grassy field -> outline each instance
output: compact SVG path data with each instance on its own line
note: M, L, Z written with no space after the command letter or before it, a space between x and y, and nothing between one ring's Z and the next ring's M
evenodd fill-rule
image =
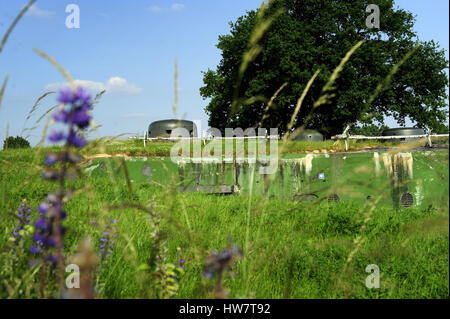
M357 201L345 196L339 201L328 201L325 192L318 201L296 201L292 196L277 196L279 189L269 196L255 186L260 180L246 174L241 182L243 193L228 196L180 192L175 166L167 167L173 142L149 142L145 147L141 140L119 140L109 137L93 140L84 148L84 137L94 128L90 111L104 92L91 99L78 88L67 71L45 52L35 49L36 53L49 62L73 85L72 91L61 90L57 105L47 110L34 124L48 116L42 138L66 147L39 147L24 149L5 149L0 152L0 298L449 298L449 215L448 190L448 138L442 151L433 158L418 154L420 164L415 178L423 182L422 186L432 185L424 194L436 194L421 205L394 208L382 192L372 192L379 184L363 167L357 172L349 168L338 177L357 175L355 186L364 197ZM279 142L279 157L285 159L297 158L305 154L335 154L345 152L344 142ZM315 100L313 110L330 102L335 81L352 55L364 42L359 40L342 59ZM240 78L259 51L258 41L270 24L270 19L256 26L239 71ZM414 146L388 142L349 142L348 151L395 147L395 152L408 152L412 147L423 146L424 140ZM386 178L398 190L399 176L407 175L408 156L393 157L392 174ZM398 69L414 51L410 51L391 71L368 99L367 109L377 96L384 91ZM285 131L298 130L296 120L303 100L319 71L308 81ZM380 287L369 289L366 285L370 265L378 265ZM152 168L156 170L126 163L124 156L152 157ZM327 158L321 158L315 175L324 172L327 178L335 173ZM2 39L0 52L14 27L34 1L30 1L18 15ZM330 178L331 188L341 195L348 195L346 185L339 185L336 178ZM175 64L175 86L174 115L178 112L178 70ZM70 277L80 274L81 289L69 289ZM46 132L55 121L66 125L67 131ZM46 93L37 99L26 120L37 110L39 102L50 93ZM249 103L253 98L242 100L236 95L231 106ZM7 75L0 89L0 104L8 81ZM346 154L333 158L337 163L345 160ZM150 180L142 177L143 171L154 177ZM78 270L66 270L69 264L77 266ZM404 163L403 168L396 170L397 161ZM267 112L279 90L267 104ZM312 112L302 123L306 128ZM117 155L107 160L93 158ZM131 179L137 170L141 179ZM300 181L302 186L317 181ZM103 170L94 172L96 165ZM81 160L75 150L85 157Z
M68 261L74 254L81 240L90 236L97 253L105 224L112 218L117 218L117 236L110 256L96 266L94 282L97 298L164 298L172 295L176 298L199 298L218 297L215 292L216 279L207 279L202 274L205 268L205 259L214 250L221 250L233 245L239 246L244 253L223 276L222 284L231 298L449 298L449 226L448 201L424 208L399 209L374 207L369 203L362 205L349 201L333 202L323 201L311 203L277 199L254 195L225 196L177 192L176 181L168 179L165 185L146 182L128 183L123 173L112 171L104 176L85 175L70 183L77 190L66 206L67 213L64 255ZM54 183L41 180L45 150L28 149L0 151L0 248L0 297L30 298L40 296L41 284L38 268L29 267L27 259L12 260L8 241L17 223L16 211L22 198L28 199L33 209L32 218L37 218L36 206L55 188ZM375 264L380 268L380 289L369 289L365 287L366 265ZM161 265L177 265L180 258L184 259L184 271L174 275ZM58 297L57 285L49 281L44 290L44 297ZM129 150L119 144L115 152L133 153L134 145ZM151 145L162 153L171 144ZM23 256L29 256L25 246ZM176 284L172 283L170 277L176 278Z
M170 149L174 146L175 142L159 141L147 143L145 147L143 141L134 139L126 140L122 140L104 138L95 140L82 151L82 154L86 156L98 154L100 152L106 154L124 154L132 156L170 156ZM288 141L283 149L282 155L295 154L303 152L315 152L326 151L330 153L337 152L345 152L345 146L344 141L335 142L331 140L327 140L322 142L292 141ZM379 142L375 140L360 141L350 140L348 146L348 151L359 151L371 148L384 147L402 147L401 143L394 141ZM434 142L443 145L448 145L448 138L441 140L434 138ZM248 140L244 141L244 151L248 153ZM284 143L280 140L278 150L281 152L281 145ZM223 142L222 153L225 153L225 142ZM416 145L423 145L427 142L424 140ZM269 142L266 151L270 151ZM204 149L204 145L202 145L202 150ZM237 146L234 143L234 148Z

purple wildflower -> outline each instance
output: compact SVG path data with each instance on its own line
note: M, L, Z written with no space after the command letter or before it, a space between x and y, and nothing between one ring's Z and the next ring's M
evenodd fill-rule
M72 103L72 91L70 88L66 87L66 88L61 89L59 93L58 102L66 104L68 104Z
M105 229L100 240L99 248L102 261L105 261L110 254L112 253L115 240L117 236L117 229L116 225L117 223L117 219L112 219L110 216L109 220L109 224L105 224L104 229Z
M42 250L40 245L33 245L32 247L31 245L30 251L31 253L36 254L40 253L41 251Z
M71 145L76 146L74 147L80 148L84 147L86 144L82 137L81 137L74 131L72 129L67 138L67 142Z
M184 259L179 259L179 267L180 269L184 269L184 265L185 261Z
M24 249L25 243L25 239L29 233L30 229L29 226L31 222L31 207L26 199L23 199L17 211L18 224L12 233L12 237L10 238L12 245L10 253L11 253L10 258L13 258L16 251Z
M88 126L91 119L91 116L88 114L89 108L85 107L83 107L78 110L78 111L73 113L71 117L71 119L73 122L73 123L77 124L79 128L84 128Z
M64 110L58 110L54 115L53 117L56 122L68 123L68 113Z
M35 223L35 227L37 227L39 229L45 229L47 225L47 219L43 216L41 216Z
M57 155L55 154L49 154L46 156L45 165L48 166L52 166L58 159Z
M38 211L42 214L43 214L47 213L50 207L48 203L45 202L41 203L38 207Z
M65 139L67 144L79 148L86 146L86 141L80 136L76 130L76 128L80 129L84 129L88 127L92 118L89 113L92 107L91 97L85 89L81 88L69 89L71 88L63 88L60 92L58 99L59 102L64 104L65 108L58 110L54 115L54 119L55 121L69 125L69 130L67 136L61 132L55 132L49 136L49 140L54 143L59 142Z
M71 108L68 110L59 110L55 113L54 117L55 121L60 122L67 124L72 124L77 126L78 128L83 129L89 126L89 123L91 119L89 112L92 107L91 98L87 91L82 88L77 88L73 90L73 91L67 88L60 91L60 95L58 99L59 103L70 104Z
M179 263L178 268L182 270L184 270L184 265L185 261L182 257L181 259L181 248L179 247L177 247L177 254L179 257L180 258L178 262Z
M71 147L80 148L86 145L86 143L79 131L88 128L91 118L89 113L92 108L91 98L85 89L79 88L63 88L59 93L58 101L63 104L62 108L57 111L53 117L56 122L67 125L67 132L59 131L52 132L48 138L49 141L56 143L63 141L65 145L64 150L56 154L48 154L45 161L45 165L49 167L57 163L61 164L58 170L54 169L45 169L41 176L45 179L57 182L60 185L57 191L48 195L47 200L39 205L38 209L40 216L35 223L35 232L33 238L34 244L30 250L33 254L38 254L41 261L46 261L54 264L57 263L60 271L59 279L61 286L64 279L62 274L64 265L63 256L64 237L65 229L62 223L66 217L66 213L64 210L64 203L71 198L72 190L65 190L65 179L70 179L75 176L73 172L73 165L83 159L79 154L72 152Z
M216 274L222 273L226 269L231 266L231 265L236 258L242 257L242 252L240 248L236 245L232 247L219 252L217 251L212 251L208 257L207 255L205 269L203 273L203 276L209 279L215 278Z
M76 106L86 106L90 105L90 102L91 98L87 91L84 89L80 87L73 90L70 88L66 87L66 88L61 89L59 93L58 102L65 104L72 104Z
M65 137L64 133L59 131L54 131L48 136L48 140L53 143L57 143L63 140Z
M41 173L41 177L46 180L57 181L59 179L60 175L58 171L52 170L46 170Z
M58 200L54 200L57 194L50 194L47 199L52 199L54 201L44 202L39 205L38 210L41 214L34 224L35 228L35 232L32 238L35 243L35 245L31 247L30 251L35 254L37 254L52 247L56 247L58 240L58 236L62 237L65 230L61 223L65 219L66 215L65 211L62 208L62 203ZM48 253L47 257L47 261L56 263L58 258L59 257Z
M25 227L25 226L30 224L31 216L31 208L29 204L25 198L21 203L17 211L18 211L17 215L19 222L18 226L16 226L15 230L13 233L13 237L15 238L15 242L17 243L22 239L22 235L21 234Z

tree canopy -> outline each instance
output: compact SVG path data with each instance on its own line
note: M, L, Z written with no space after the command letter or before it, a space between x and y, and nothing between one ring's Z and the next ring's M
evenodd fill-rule
M285 132L298 100L311 77L317 70L321 70L307 94L296 118L294 127L304 126L320 130L327 135L340 134L347 124L361 123L365 125L384 124L385 116L392 116L403 126L407 117L418 123L419 127L430 127L434 130L441 129L448 116L447 95L448 78L445 72L449 65L444 52L435 41L420 41L414 29L415 18L410 12L394 7L394 0L355 1L351 0L272 0L262 14L265 18L273 16L273 21L258 41L261 50L248 64L244 73L239 71L242 66L242 58L249 49L249 42L261 20L258 10L249 11L234 22L230 22L230 34L220 35L217 46L222 52L222 58L216 69L203 72L204 86L200 88L201 97L210 100L205 110L209 117L209 125L223 130L227 127L256 127L264 117L261 127L278 127L281 132ZM329 77L345 55L361 39L367 40L351 57L344 67L333 87L334 96L327 104L316 108L306 123L305 122ZM390 85L369 104L368 99L392 70L391 69L418 45L417 49L392 77ZM366 27L366 6L372 2L380 7L380 29ZM240 98L263 97L267 99L258 98L240 105L235 112L232 108L237 93ZM268 100L286 81L287 84L275 99L266 116L264 115Z

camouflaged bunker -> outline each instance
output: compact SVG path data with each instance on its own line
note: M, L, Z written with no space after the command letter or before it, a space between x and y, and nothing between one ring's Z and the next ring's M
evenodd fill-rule
M382 132L382 136L404 136L404 138L400 138L399 141L401 143L405 143L417 141L421 138L415 137L409 138L406 136L413 136L424 135L425 133L424 129L420 128L389 128L391 129L387 129Z
M185 128L189 133L191 137L197 137L197 128L195 124L191 121L185 120L170 119L168 120L162 120L153 122L149 125L148 130L148 138L159 138L161 137L166 138L170 137L173 130L177 128Z
M320 131L307 129L301 132L294 137L293 140L298 141L310 141L319 142L324 141L324 136L319 132Z

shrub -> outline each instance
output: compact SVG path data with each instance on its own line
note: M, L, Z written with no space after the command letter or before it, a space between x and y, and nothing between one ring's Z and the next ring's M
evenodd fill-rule
M11 136L4 140L3 145L3 149L9 148L11 149L26 148L30 148L30 143L24 138L20 136L13 137Z

